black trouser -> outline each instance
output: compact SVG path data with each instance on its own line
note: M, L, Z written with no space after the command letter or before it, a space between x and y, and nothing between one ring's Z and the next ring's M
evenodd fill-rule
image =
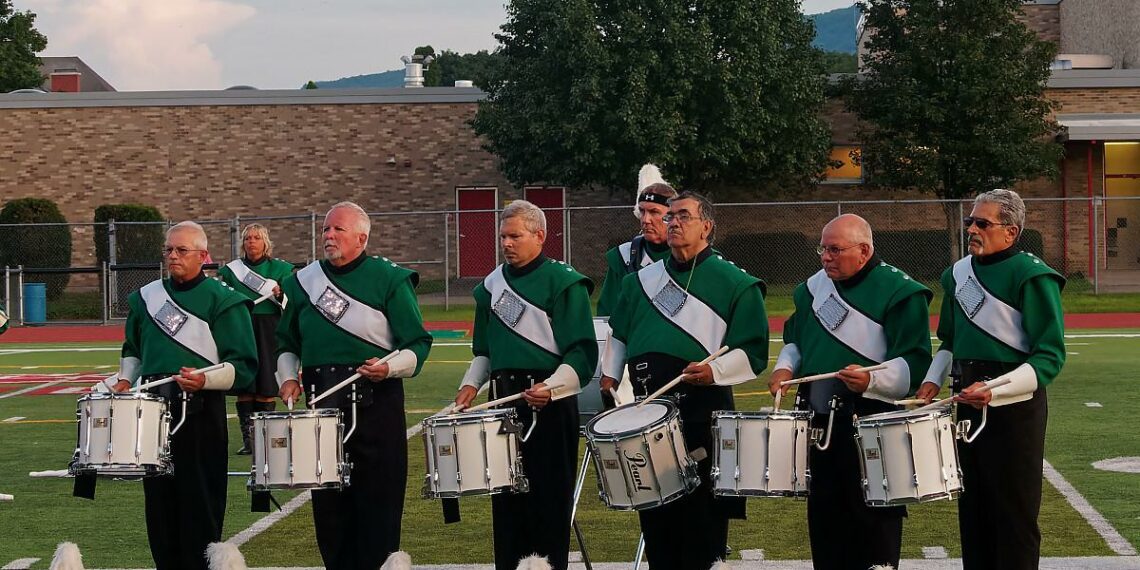
M958 510L964 568L968 570L993 569L1011 570L1036 569L1039 563L1041 537L1038 522L1041 499L1044 443L1048 412L1046 390L1039 387L1030 400L998 407L989 407L986 427L972 443L958 442L958 454L963 476L963 489L958 502ZM958 420L970 419L974 430L980 425L981 411L966 405L958 405ZM974 375L968 367L963 369L962 386L997 376L1000 372Z
M874 565L890 564L894 568L898 567L900 556L903 518L906 514L905 507L871 507L866 505L863 492L861 471L859 465L859 448L854 439L854 430L851 411L842 409L836 412L830 443L827 450L821 451L814 446L810 447L810 483L808 499L808 523L813 565L817 570L834 569L866 570ZM828 415L817 413L813 420L813 428L826 429Z
M277 357L276 350L277 344L275 334L280 318L278 314L253 314L252 319L253 330L256 344L259 365L253 382L247 388L230 390L229 395L252 395L263 398L269 398L277 396L279 391L275 376Z
M399 549L402 516L408 469L406 425L402 379L387 379L379 382L363 381L366 390L370 390L369 403L358 405L355 431L345 446L347 461L351 463L350 484L342 489L312 490L313 512L318 545L325 567L334 570L376 570L391 554ZM306 368L303 374L307 385L314 381L319 386L330 386L350 375L356 366ZM342 408L346 435L351 427L353 419L350 407Z
M537 425L526 442L521 443L520 450L524 471L529 483L529 492L497 494L492 497L494 555L496 570L514 570L521 558L534 554L547 557L552 567L558 570L567 569L570 543L571 515L578 451L578 420L577 397L573 396L549 403L537 413ZM495 394L505 396L529 388L534 383L543 382L549 375L549 371L496 371L493 375ZM521 399L515 406L525 434L533 422L534 413Z
M208 544L221 540L227 495L227 476L228 462L226 416L224 393L215 391L201 391L193 394L187 419L171 439L173 475L143 479L146 526L152 555L158 570L207 569L205 551ZM179 423L181 416L181 400L173 399L169 403L173 416L172 428Z
M646 546L646 554L650 567L655 570L681 570L706 569L726 555L729 518L744 518L744 497L715 497L712 492L711 472L713 444L711 421L713 411L734 409L731 387L701 387L682 384L668 393L676 398L682 422L682 432L688 452L703 448L707 456L697 463L701 483L694 491L665 505L638 511ZM667 355L654 353L631 360L630 365L634 391L639 395L656 390L679 374L689 362Z

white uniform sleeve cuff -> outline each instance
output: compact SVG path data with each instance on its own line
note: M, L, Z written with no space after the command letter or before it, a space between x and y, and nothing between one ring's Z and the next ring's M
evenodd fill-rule
M723 386L729 386L742 383L756 378L756 374L752 369L751 364L746 353L742 349L736 348L710 362L709 365L712 370L714 383Z
M1017 368L988 382L992 383L997 380L1008 378L1012 381L1002 386L996 387L991 390L992 397L989 405L997 407L1012 404L1030 399L1038 387L1038 382L1036 372L1031 365L1026 363L1021 365Z
M626 345L621 341L615 338L611 335L606 344L600 365L603 375L612 378L620 382L624 375L624 370L626 363Z
M870 372L870 381L866 390L863 394L864 397L891 403L906 396L910 389L910 374L909 365L904 358L898 357L883 363L887 368Z
M141 360L136 357L122 357L120 363L118 378L127 381L133 385L138 378L141 366Z
M923 381L923 383L929 382L934 384L941 388L944 384L950 370L953 358L952 352L945 350L939 350L934 356Z
M475 356L472 360L461 382L460 387L469 386L479 389L486 383L489 377L490 361L488 357L484 356Z
M785 345L781 351L772 370L785 369L790 371L794 374L799 368L801 357L797 344L792 343Z
M581 392L581 384L577 373L572 366L565 364L561 364L554 372L551 376L544 381L546 385L551 391L552 400L557 400L577 394Z
M283 352L277 357L276 378L279 387L289 380L297 380L299 375L300 365L300 359L296 354L289 352Z
M387 361L389 367L388 378L409 378L414 375L418 364L418 359L415 353L410 350L399 350L396 355Z
M208 390L229 390L233 385L235 377L235 368L230 362L224 362L221 367L204 373L205 381L203 389Z
M8 322L8 318L6 314L5 314L3 310L0 310L0 327L1 327L6 323Z

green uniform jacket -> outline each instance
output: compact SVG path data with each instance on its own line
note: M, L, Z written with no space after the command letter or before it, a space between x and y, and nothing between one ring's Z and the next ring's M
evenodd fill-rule
M1028 363L1034 368L1040 386L1048 386L1059 373L1065 361L1064 326L1060 295L1065 279L1038 258L1027 252L1016 251L1007 257L998 251L996 263L971 257L972 268L980 283L988 292L1020 312L1022 319L1022 327L1029 341L1030 353L1023 353L1000 342L969 320L954 295L958 288L951 267L942 274L941 282L945 292L937 333L941 344L940 349L952 352L955 360L988 360L1015 364Z
M731 349L742 349L747 355L753 371L758 374L768 366L769 332L764 297L766 288L763 282L725 259L718 253L712 252L702 260L700 254L691 270L679 271L674 268L671 258L655 263L663 264L674 281L688 293L713 309L728 325L720 344ZM663 353L692 362L701 361L710 354L701 343L667 319L654 305L649 293L644 291L637 272L623 278L620 301L610 320L614 338L626 344L626 361L650 353Z
M929 322L929 304L933 293L897 268L882 262L875 255L853 280L833 281L837 293L849 305L882 327L886 348L884 362L900 357L907 363L911 394L917 389L932 361ZM794 312L784 324L783 337L785 345L795 344L800 351L801 361L798 370L793 371L798 377L836 371L852 364L864 366L878 364L835 337L820 321L813 309L813 297L806 282L798 285L793 294ZM825 402L834 393L850 393L840 380L830 379L811 384L811 390L817 386L829 395L818 400Z
M395 341L394 349L412 350L417 358L417 366L413 376L419 373L428 356L433 338L424 328L414 288L418 283L418 274L383 257L362 255L346 266L349 271L341 273L327 261L320 261L320 267L331 282L353 299L384 313ZM277 329L278 353L289 352L299 356L304 366L309 367L333 364L361 364L372 357L383 357L390 352L345 331L329 320L310 301L309 296L301 287L296 273L283 281L282 290L289 300Z
M279 285L292 274L294 268L292 264L283 260L275 258L263 258L259 262L251 264L246 258L240 259L250 270L264 278L276 280ZM218 271L218 277L238 292L253 300L257 300L260 296L257 292L240 282L229 267L223 265ZM272 315L281 313L280 307L275 303L266 301L255 305L252 311L255 314Z
M555 341L560 354L555 354L522 337L492 312L492 296L482 281L472 291L476 302L472 349L473 355L489 357L491 371L510 369L539 370L554 370L564 363L574 368L582 387L589 383L597 363L598 349L593 326L589 297L593 287L591 280L563 262L541 256L520 270L514 270L510 265L502 265L502 272L510 288L522 298L544 311L549 318Z
M607 266L607 270L597 304L597 317L610 316L619 301L621 293L622 282L625 276L630 273L628 265L632 240L608 250L605 255ZM639 269L652 263L668 257L670 251L667 244L654 245L647 241L642 241Z
M242 389L251 385L257 371L258 361L249 308L250 301L220 281L203 277L187 291L175 290L170 279L162 279L162 284L168 294L181 308L208 323L218 351L219 362L229 362L234 368L233 389ZM140 376L177 373L181 367L201 368L212 364L202 357L179 344L157 325L149 313L139 291L135 291L128 296L129 310L121 356L139 358L141 362Z

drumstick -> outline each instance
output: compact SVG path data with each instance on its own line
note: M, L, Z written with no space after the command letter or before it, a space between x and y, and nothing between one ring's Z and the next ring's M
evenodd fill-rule
M682 373L636 405L637 409L643 407L645 403L660 396L681 382L685 375ZM727 346L722 347L697 364L698 366L705 365L709 363L729 350Z
M914 412L919 412L934 409L948 405L953 402L957 401L961 401L957 395L952 397L936 401L930 404L911 410ZM1003 379L987 382L975 392L983 393L1012 382L1011 378L1001 378Z
M491 401L468 408L462 411L469 412L478 411L499 405L515 401L524 397L525 391Z
M919 398L914 398L912 399L907 399L895 400L893 403L896 405L910 405L925 404L926 400Z
M259 304L262 302L269 299L274 296L274 293L271 291L261 296L252 303L255 305Z
M175 381L178 375L173 375L162 379L138 385L131 390L133 392L138 392L144 389L158 386L170 383ZM223 362L202 368L194 370L189 374L202 374L221 369L226 363Z
M307 404L311 407L329 395L335 392L358 379L363 375L358 372L342 381L313 399ZM375 365L382 364L394 357L401 350L397 350L390 353L376 362Z
M291 396L286 400L287 406L287 410L292 411L294 406L294 402L292 396Z
M817 381L827 379L834 378L838 375L840 371L835 372L820 374L793 379L781 382L780 386L786 386ZM853 369L852 372L870 372L885 369L888 365L882 364L872 366Z

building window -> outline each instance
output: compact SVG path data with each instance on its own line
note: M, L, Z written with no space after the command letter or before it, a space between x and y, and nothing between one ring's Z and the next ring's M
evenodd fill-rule
M824 184L858 184L863 182L863 178L861 162L861 147L853 145L836 145L831 148L828 160L833 163L839 163L841 165L828 167L824 174Z

